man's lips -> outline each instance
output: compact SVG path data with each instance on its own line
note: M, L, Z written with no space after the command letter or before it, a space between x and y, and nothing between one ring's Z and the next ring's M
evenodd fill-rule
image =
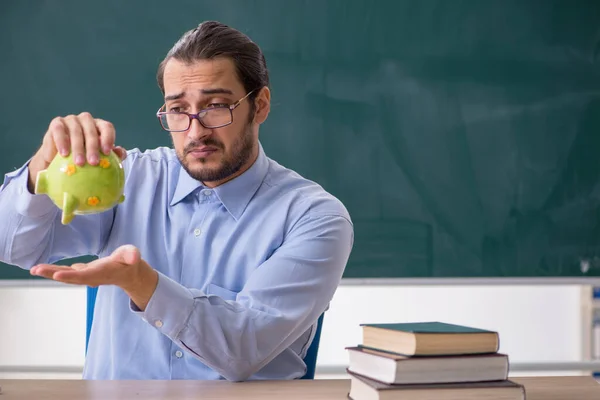
M187 154L189 154L196 158L204 158L209 156L219 150L218 148L210 146L201 146L203 147L199 147L188 150Z

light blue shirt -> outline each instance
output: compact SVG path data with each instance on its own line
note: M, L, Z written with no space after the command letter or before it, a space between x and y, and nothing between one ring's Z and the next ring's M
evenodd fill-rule
M28 269L35 265L83 255L107 256L121 245L132 244L139 248L143 258L159 272L158 285L145 310L141 312L117 286L101 286L98 291L90 340L84 370L85 379L292 379L302 377L307 369L303 359L315 333L317 319L327 308L340 281L353 244L353 229L349 215L343 204L317 184L302 177L267 157L261 145L257 161L242 175L214 189L205 187L185 173L172 149L160 148L148 151L131 150L123 163L126 179L124 203L105 213L75 217L68 226L60 223L61 212L46 195L32 195L27 191L28 165L6 175L0 190L0 247L1 261Z

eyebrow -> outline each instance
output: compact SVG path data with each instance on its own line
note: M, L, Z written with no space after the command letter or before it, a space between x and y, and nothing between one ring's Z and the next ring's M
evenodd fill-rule
M203 89L202 88L201 93L206 95L223 94L228 94L233 95L233 93L230 89L222 88L214 88L212 89Z
M233 95L233 91L229 89L223 88L213 88L209 89L203 89L199 91L204 95L226 94ZM179 99L183 97L185 93L183 92L165 96L165 101L175 100Z
M176 100L182 98L184 95L184 93L182 92L179 93L165 96L165 101L174 100Z

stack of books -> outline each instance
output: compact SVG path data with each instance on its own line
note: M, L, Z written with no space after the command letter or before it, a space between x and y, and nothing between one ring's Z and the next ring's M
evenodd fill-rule
M414 323L362 324L363 336L362 344L355 347L348 347L349 361L348 372L351 382L349 396L352 400L399 399L407 400L418 399L455 400L481 399L492 400L525 400L525 387L508 379L509 364L508 355L499 353L499 336L497 332L475 328L438 322L418 322Z

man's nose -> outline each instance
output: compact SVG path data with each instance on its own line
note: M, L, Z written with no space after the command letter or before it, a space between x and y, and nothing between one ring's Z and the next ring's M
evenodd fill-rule
M202 138L210 134L211 131L203 126L197 118L193 118L190 124L190 128L188 129L187 136L191 139L197 139Z

